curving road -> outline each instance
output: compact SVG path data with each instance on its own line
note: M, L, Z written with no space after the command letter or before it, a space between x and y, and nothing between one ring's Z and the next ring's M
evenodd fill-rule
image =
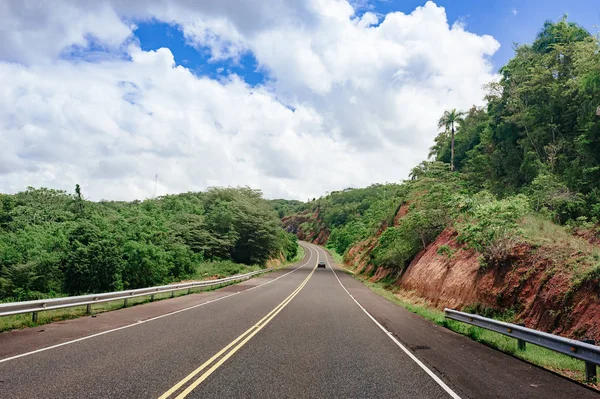
M0 398L332 398L336 397L373 398L599 398L595 392L434 325L373 293L362 284L338 269L325 251L313 245L304 243L306 257L290 268L218 290L148 304L103 314L0 335ZM329 262L326 269L315 269L318 260Z

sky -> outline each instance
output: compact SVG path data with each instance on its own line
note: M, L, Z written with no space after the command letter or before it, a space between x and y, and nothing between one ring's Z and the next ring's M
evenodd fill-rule
M29 186L73 190L78 183L87 199L130 200L205 189L212 186L248 186L262 190L266 198L310 199L334 190L404 180L414 166L426 158L437 132L436 122L445 109L483 105L484 84L498 79L498 70L513 55L513 43L531 43L546 19L557 20L565 14L595 34L600 23L600 7L593 1L520 0L457 1L369 0L229 0L211 1L171 0L68 2L0 0L0 145L0 192L15 193Z

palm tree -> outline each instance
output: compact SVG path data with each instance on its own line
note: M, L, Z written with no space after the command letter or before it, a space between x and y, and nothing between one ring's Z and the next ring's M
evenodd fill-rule
M443 115L440 119L438 123L438 128L445 128L446 131L451 130L451 164L450 168L453 172L454 168L454 153L455 131L455 123L460 124L464 121L463 117L466 113L458 111L455 108L450 111L446 110Z

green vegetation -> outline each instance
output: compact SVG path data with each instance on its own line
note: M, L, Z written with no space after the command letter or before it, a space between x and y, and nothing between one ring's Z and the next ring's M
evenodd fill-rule
M323 223L331 232L328 243L341 254L352 244L371 235L385 222L391 223L395 213L394 211L402 195L402 186L393 184L375 185L362 189L348 189L338 192L333 192L328 196L310 203L318 210Z
M293 214L303 209L303 203L300 201L294 200L278 199L273 200L267 200L270 204L277 213L280 218Z
M332 257L335 263L340 265L343 264L343 256L338 253L333 249L329 248L328 251Z
M533 44L516 47L514 57L501 70L501 80L488 85L487 106L474 107L466 112L454 109L444 112L438 123L443 130L436 138L430 154L432 160L423 162L413 169L409 180L401 184L374 185L363 189L346 189L301 205L291 204L286 208L304 216L300 229L305 236L316 237L322 229L330 233L327 246L341 254L362 241L370 240L369 264L395 269L395 276L400 275L419 252L448 227L457 232L459 243L480 253L482 268L502 264L520 243L527 243L533 247L543 246L549 256L563 262L562 250L551 241L557 237L572 236L572 232L591 237L598 237L600 212L600 42L576 24L563 19L555 23L546 22ZM589 246L573 256L583 258L577 262L577 273L592 277L587 271L600 266ZM543 236L552 230L560 232L544 242Z
M137 288L184 280L230 275L263 267L269 259L283 256L288 260L297 257L297 237L282 231L276 212L258 191L247 188L216 188L203 192L166 196L141 202L93 202L84 200L77 184L74 196L58 190L29 188L24 192L13 195L0 194L0 300L8 301Z
M465 243L467 248L471 248L481 253L486 264L505 260L509 255L514 244L520 236L519 223L530 210L527 198L521 195L510 197L500 200L495 200L488 195L478 195L473 197L469 204L462 208L462 216L456 223L456 227L459 233L457 241Z
M449 260L452 259L453 256L456 251L449 247L448 245L444 244L439 247L437 251L437 254L445 257Z
M298 245L297 248L296 256L287 262L283 264L282 263L282 267L287 265L290 264L295 263L299 261L304 258L305 254L305 252L304 248Z
M560 224L583 215L590 218L599 216L598 196L600 192L600 125L598 111L600 104L600 47L597 39L577 25L564 18L556 23L547 22L532 45L523 45L516 48L514 57L501 70L501 81L488 84L487 107L470 109L456 132L455 168L466 175L468 182L474 190L486 189L500 197L521 193L528 193L536 211L546 209L551 217ZM436 140L431 154L439 161L448 162L451 158L451 141L444 132Z

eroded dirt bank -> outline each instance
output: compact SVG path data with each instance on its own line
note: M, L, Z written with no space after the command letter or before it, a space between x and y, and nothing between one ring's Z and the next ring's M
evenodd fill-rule
M460 245L456 240L457 233L449 228L443 231L434 242L416 256L403 274L394 269L377 267L370 263L370 254L376 246L378 237L389 227L384 223L373 236L350 247L344 258L345 265L373 281L385 280L440 309L445 307L478 312L512 312L515 321L522 322L529 327L577 339L590 338L600 341L600 281L596 278L575 285L573 273L567 267L544 255L544 251L540 251L528 244L518 244L504 263L492 266L482 266L479 254ZM302 239L321 245L326 244L330 232L324 229L318 234L305 234L300 225L304 223L320 224L318 214L308 213L284 220L284 226ZM397 225L408 210L408 206L402 205L393 221L393 225Z
M396 278L393 284L413 293L440 309L447 307L482 312L489 309L498 312L512 311L516 319L529 327L578 339L589 338L600 340L600 290L598 280L589 280L578 286L573 284L573 275L525 243L517 245L509 259L502 264L487 268L481 266L478 253L465 249L456 242L456 233L447 228L439 237L413 260L403 275ZM358 252L366 253L373 249L367 247L355 246L355 252L349 251L345 261L362 273L369 275L373 282L390 276L393 272L384 269L380 270L370 265L363 259L356 263ZM443 246L447 246L452 251L438 251Z

